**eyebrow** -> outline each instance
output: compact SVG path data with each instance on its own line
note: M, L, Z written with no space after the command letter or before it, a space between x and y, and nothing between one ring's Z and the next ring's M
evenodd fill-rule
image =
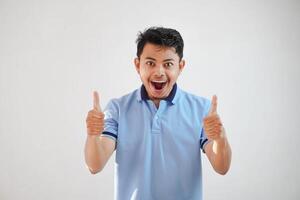
M171 58L163 60L163 62L170 61L174 61L174 59ZM147 57L144 59L149 59L155 61L157 60L151 57Z

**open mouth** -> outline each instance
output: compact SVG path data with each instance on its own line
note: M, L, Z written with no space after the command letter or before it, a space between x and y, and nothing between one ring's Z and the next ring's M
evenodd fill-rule
M160 82L156 81L151 81L152 86L157 90L162 90L165 86L167 84L166 80L165 82L158 81Z

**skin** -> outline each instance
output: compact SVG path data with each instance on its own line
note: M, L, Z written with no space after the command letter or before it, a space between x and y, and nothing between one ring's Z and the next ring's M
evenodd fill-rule
M86 140L84 154L85 152L85 160L87 167L92 174L96 174L102 170L112 154L115 149L115 145L116 145L115 141L106 137L99 137L103 131L104 127L104 114L101 109L100 104L99 95L97 91L94 91L93 98L93 109L89 111L86 120L87 132L87 136Z
M161 99L166 98L170 93L178 77L182 71L185 65L185 60L181 60L176 52L175 48L163 47L149 43L146 43L140 58L135 58L134 63L137 71L145 87L147 92L150 99L155 103L156 107L159 107L159 103ZM167 85L160 92L156 91L150 81L167 81Z
M217 96L215 95L212 97L211 106L207 116L203 119L203 127L207 137L211 142L208 143L204 148L207 156L211 164L216 172L220 174L225 175L228 171L230 167L231 161L231 148L227 139L225 130L222 123L220 118L217 112Z
M184 68L185 64L185 60L180 60L174 48L166 47L162 47L153 44L147 43L144 48L140 58L135 58L134 61L135 67L145 87L149 97L158 109L160 100L166 98L170 93L178 77ZM98 93L95 90L93 109L89 111L86 121L88 134L85 147L85 159L87 166L92 174L96 174L102 170L115 149L116 142L113 140L106 137L100 137L104 127L104 115L100 107L100 102ZM204 149L211 164L216 172L223 175L226 174L230 167L231 159L231 149L226 136L225 130L217 111L217 98L214 94L210 109L207 115L203 120L203 128L210 142L205 145ZM162 91L156 91L150 82L155 80L156 81L168 81Z
M99 99L99 95L97 91L95 91L94 94L94 105L93 109L88 112L88 115L86 121L87 125L87 129L88 135L97 135L103 130L104 126L104 114L101 109L100 106Z

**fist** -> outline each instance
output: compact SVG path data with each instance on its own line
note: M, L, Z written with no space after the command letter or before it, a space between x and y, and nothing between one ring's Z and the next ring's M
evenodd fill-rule
M101 110L100 104L99 101L99 96L97 92L98 91L94 91L93 104L93 109L89 111L86 119L87 131L88 135L99 135L103 132L104 126L104 114Z
M210 109L208 114L203 120L203 127L205 132L208 139L215 140L220 138L224 136L224 129L219 116L217 113L217 97L214 95L212 99L212 101Z

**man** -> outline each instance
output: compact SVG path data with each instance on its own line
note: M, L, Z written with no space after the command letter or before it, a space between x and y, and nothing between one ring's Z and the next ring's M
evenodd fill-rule
M225 131L217 112L217 98L214 94L211 102L207 99L186 92L179 88L176 82L185 65L183 57L183 41L179 32L173 29L158 27L152 27L139 34L137 41L137 56L134 60L134 64L143 84L140 88L119 98L110 100L104 111L101 111L98 93L94 91L94 108L88 114L86 121L88 134L85 149L85 157L88 168L94 174L101 171L112 154L116 150L116 183L115 199L120 200L134 199L151 200L197 200L202 199L202 180L201 149L207 156L212 166L217 173L224 175L229 169L231 161L231 149L227 139Z

